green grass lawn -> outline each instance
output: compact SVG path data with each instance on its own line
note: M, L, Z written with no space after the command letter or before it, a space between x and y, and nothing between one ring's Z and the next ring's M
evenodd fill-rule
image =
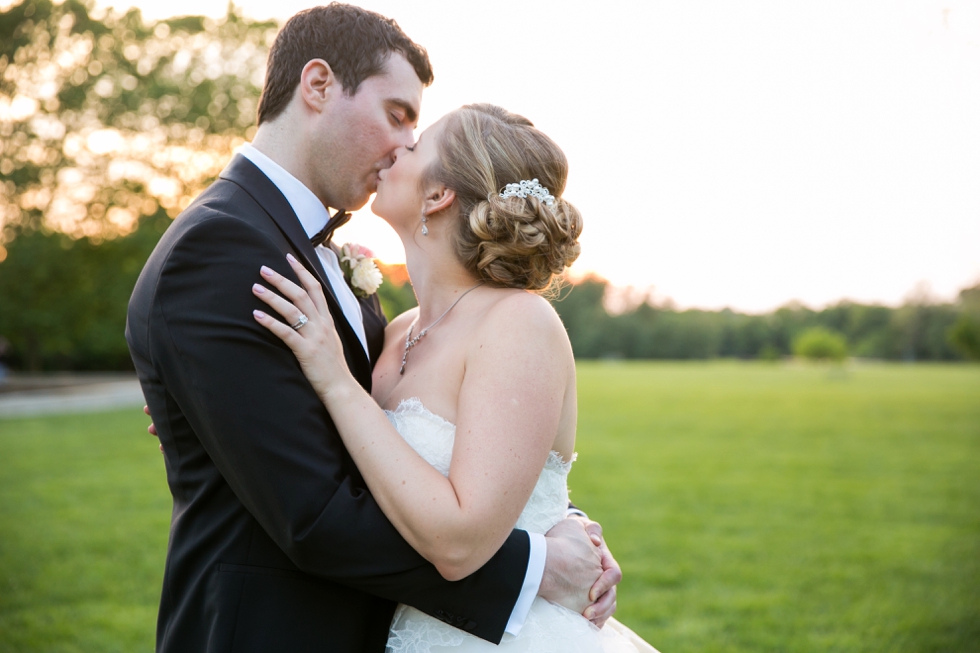
M620 618L666 653L724 651L980 651L980 366L866 365L840 370L803 366L724 363L581 363L579 459L571 476L574 500L601 521L627 576L620 590ZM146 417L136 412L0 421L0 651L151 651L170 507L161 456L145 431Z
M580 460L571 477L574 499L603 521L609 540L625 570L619 616L664 652L765 651L980 651L980 367L861 365L843 373L825 368L731 363L685 364L585 364L580 366Z
M152 651L171 507L162 458L154 440L144 431L148 420L138 409L122 413L76 415L0 422L0 651L117 652Z

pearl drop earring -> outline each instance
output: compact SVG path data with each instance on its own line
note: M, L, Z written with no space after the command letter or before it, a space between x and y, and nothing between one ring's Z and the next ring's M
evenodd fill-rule
M423 236L427 236L428 234L428 229L426 224L427 220L427 218L423 212L421 219L422 225L422 227L421 232Z

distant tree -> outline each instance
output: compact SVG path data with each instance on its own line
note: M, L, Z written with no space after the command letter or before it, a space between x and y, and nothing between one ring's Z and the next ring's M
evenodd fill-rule
M815 312L805 306L801 302L793 301L777 309L772 315L772 324L774 335L774 345L780 350L788 353L792 351L793 342L800 333L810 327L815 325Z
M0 333L9 339L11 365L35 371L43 369L131 369L130 359L123 335L128 298L146 259L170 221L165 217L143 218L139 229L127 236L100 243L90 238L73 239L65 234L26 230L8 245L7 258L0 267Z
M8 246L7 260L0 267L0 333L9 340L9 360L14 368L32 370L129 370L132 366L124 335L128 299L144 263L170 222L169 217L143 217L138 228L130 234L99 243L89 238L74 239L64 234L29 230L17 236ZM403 265L382 266L385 279L378 292L387 315L391 318L415 305L415 298Z
M275 22L257 22L244 18L231 6L223 19L187 17L147 23L135 9L124 14L96 8L91 0L26 0L0 12L0 335L9 338L11 364L32 369L118 369L130 366L123 335L126 303L141 267L168 224L223 168L235 147L251 134L268 46L279 28Z
M811 327L798 335L793 343L793 352L798 356L812 360L823 360L842 361L847 356L847 342L841 334L823 327Z
M972 360L980 360L980 321L964 312L947 332L947 337L950 344L965 357Z
M962 309L971 313L980 314L980 283L973 286L965 288L960 291L958 297L958 302Z
M980 360L980 283L971 287L963 289L959 294L958 302L961 312L955 323L947 331L947 339L950 345L966 358L973 360Z
M614 322L604 308L603 300L609 283L598 276L589 276L574 283L570 283L560 288L558 293L552 298L552 304L564 323L575 355L584 358L596 358L623 355L617 348L616 334L608 333Z
M273 22L255 22L241 17L232 6L223 20L189 16L146 24L136 8L124 14L94 8L92 0L26 0L0 13L0 167L4 187L0 197L1 246L18 234L13 227L44 228L98 241L125 234L137 226L139 216L163 213L173 217L221 171L234 148L252 129L268 44L279 27Z

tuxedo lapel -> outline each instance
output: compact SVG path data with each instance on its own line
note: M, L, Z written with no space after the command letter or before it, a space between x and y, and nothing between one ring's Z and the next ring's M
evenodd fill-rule
M293 247L297 256L308 270L317 278L324 290L328 306L344 345L345 357L352 372L364 388L371 389L371 364L358 337L348 322L329 282L320 260L299 220L288 201L276 185L250 161L241 155L235 155L220 177L239 186L259 204Z
M234 182L258 202L297 251L301 258L317 277L335 304L337 301L321 264L300 222L286 198L270 179L250 161L241 155L235 155L228 167L220 174L221 178Z
M376 364L384 346L385 330L387 319L382 309L377 293L367 297L357 297L361 306L364 326L372 368Z

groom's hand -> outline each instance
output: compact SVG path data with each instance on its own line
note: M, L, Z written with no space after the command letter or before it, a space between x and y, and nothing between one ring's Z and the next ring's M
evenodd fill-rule
M599 547L602 559L601 563L603 572L590 591L590 597L596 602L584 611L583 615L601 628L609 618L613 616L617 608L617 586L622 579L622 570L612 555L602 535L602 528L600 524L591 520L584 516L572 516L568 519L575 519L582 522L593 541Z
M601 550L587 531L583 521L576 519L563 519L546 534L547 542L547 554L545 568L538 594L548 600L581 614L594 603L589 593L603 574Z
M154 424L152 421L147 430L150 434L154 436L159 437L158 433ZM150 416L150 412L148 406L144 404L143 412L148 416ZM162 444L159 444L159 448L161 452L163 452L163 448Z

